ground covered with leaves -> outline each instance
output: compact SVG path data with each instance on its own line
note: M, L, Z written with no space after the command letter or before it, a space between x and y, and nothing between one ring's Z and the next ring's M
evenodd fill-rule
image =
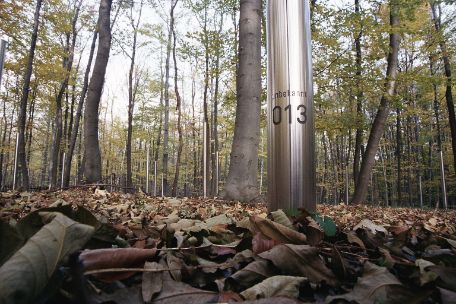
M401 208L397 209L366 206L319 206L317 214L310 214L303 210L267 212L265 205L249 205L212 199L150 198L143 194L119 194L97 189L76 189L55 193L2 193L0 199L0 303L224 303L229 302L266 303L456 303L456 212Z

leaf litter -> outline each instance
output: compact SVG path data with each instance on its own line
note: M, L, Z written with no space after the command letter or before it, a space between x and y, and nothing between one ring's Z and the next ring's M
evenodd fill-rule
M289 212L279 210L268 214L266 206L199 198L152 198L142 194L122 194L93 188L53 192L19 193L15 192L0 193L0 303L225 303L229 302L268 303L456 303L456 212L405 208L385 208L361 205L318 206L318 212L312 215L304 210Z

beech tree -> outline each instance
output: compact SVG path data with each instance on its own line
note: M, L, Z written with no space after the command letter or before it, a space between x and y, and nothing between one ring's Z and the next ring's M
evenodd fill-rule
M25 129L28 99L29 96L30 82L32 74L35 51L38 35L40 12L42 0L37 0L34 16L34 23L30 47L28 54L28 60L24 77L24 82L22 88L22 95L20 105L18 120L18 155L17 153L19 170L22 177L22 186L25 190L29 190L29 177L26 157L25 144Z
M390 8L390 26L389 47L387 63L387 67L384 88L384 92L376 115L372 126L368 142L359 173L353 198L351 202L357 204L365 202L372 169L374 165L376 155L378 151L379 143L385 129L385 124L389 114L391 101L395 94L399 48L400 46L400 34L398 33L399 19L399 12L400 4L398 0L390 0L389 4Z
M247 202L256 199L259 194L257 172L258 174L258 150L260 138L261 81L261 40L262 0L240 0L240 7L239 34L239 63L237 73L237 103L234 136L231 153L229 172L225 188L225 198Z
M101 0L99 11L99 41L98 48L92 75L88 89L86 105L84 113L84 158L85 156L84 173L85 179L87 183L94 183L101 182L102 178L102 166L101 157L98 134L99 125L99 119L98 114L100 101L101 99L107 66L109 58L111 43L111 37L110 16L112 0Z

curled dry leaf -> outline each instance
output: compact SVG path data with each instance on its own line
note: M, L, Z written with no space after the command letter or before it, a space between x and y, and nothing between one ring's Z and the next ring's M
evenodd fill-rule
M385 234L387 234L387 230L382 226L378 225L367 219L364 219L357 225L352 229L355 231L360 228L363 228L368 229L374 234L378 233L376 232L381 232Z
M144 268L148 270L156 270L159 272L144 272L142 279L142 295L144 302L149 303L153 298L153 297L161 292L163 285L163 274L160 270L165 269L164 266L155 262L145 262Z
M307 239L305 235L278 223L276 223L268 219L262 218L258 216L253 216L250 218L251 228L254 232L259 232L269 239L284 243L299 244L307 243Z
M49 280L60 264L70 255L81 249L90 238L94 232L94 228L90 226L78 223L59 213L45 213L39 213L44 222L50 222L44 226L19 249L9 260L4 263L0 269L0 277L2 281L0 288L0 303L32 303L34 298L38 295L47 284Z
M277 274L279 270L272 265L268 260L259 259L255 261L250 263L245 267L234 273L231 277L227 278L225 283L228 288L233 290L239 291L249 287L269 277L273 276Z
M252 241L252 249L255 254L258 254L269 250L275 246L279 244L282 244L282 242L276 240L272 240L264 237L262 233L256 233L253 238Z
M156 249L121 248L114 248L108 249L87 250L82 252L79 257L86 271L121 268L128 268L143 265L145 261L154 258L156 254ZM108 282L125 279L135 273L129 272L119 272L117 273L102 273L94 274L94 276L103 281Z
M344 300L361 304L382 303L395 303L399 304L404 303L420 303L421 297L425 297L426 293L416 293L412 294L408 289L403 286L399 280L384 267L380 267L367 261L364 266L364 272L362 277L358 281L351 292L341 295L329 297L326 299L326 303L339 303L340 300Z
M279 209L279 210L271 212L271 214L274 220L274 222L281 224L287 227L287 228L294 229L293 225L292 223L283 210Z
M266 252L261 253L259 256L270 261L285 275L290 275L306 277L313 283L321 283L323 281L332 286L338 285L338 280L334 274L324 263L319 255L319 251L317 248L306 245L301 245L285 244L283 245L279 245Z
M297 298L299 295L299 288L302 283L307 281L307 278L303 277L283 276L273 276L250 288L240 294L247 300L254 300L264 298L280 297Z

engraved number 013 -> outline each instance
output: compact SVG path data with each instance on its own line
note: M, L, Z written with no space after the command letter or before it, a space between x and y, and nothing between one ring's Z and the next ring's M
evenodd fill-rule
M306 106L301 104L297 108L297 122L301 124L305 124L307 121L307 110ZM274 125L279 125L282 121L282 107L276 105L273 109L272 113L272 117ZM287 105L283 110L288 114L288 123L291 124L293 120L293 113L291 105Z

